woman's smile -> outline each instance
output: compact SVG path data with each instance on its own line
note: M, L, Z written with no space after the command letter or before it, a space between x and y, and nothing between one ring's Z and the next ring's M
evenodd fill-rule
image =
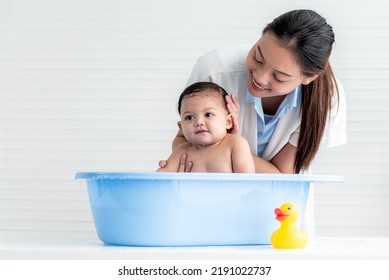
M252 74L251 76L251 83L254 90L259 91L270 91L270 89L266 88L257 82L256 81L254 77L253 76Z

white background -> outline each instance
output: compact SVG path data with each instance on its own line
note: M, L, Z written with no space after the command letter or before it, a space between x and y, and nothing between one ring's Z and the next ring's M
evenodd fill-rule
M154 0L0 0L0 241L19 236L96 236L84 182L73 180L76 171L155 171L159 160L169 156L171 142L177 130L176 101L197 58L209 50L231 44L254 44L259 38L263 27L276 16L291 9L310 8L325 16L335 30L336 43L331 61L338 77L345 88L348 105L348 144L342 147L321 151L313 167L314 174L344 175L347 181L342 185L316 185L316 232L318 236L389 236L389 31L389 3L385 0L357 1L327 0L323 1L227 0L208 1Z

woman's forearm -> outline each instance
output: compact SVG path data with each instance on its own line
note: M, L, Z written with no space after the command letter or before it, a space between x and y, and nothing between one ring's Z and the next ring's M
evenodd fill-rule
M253 156L254 163L255 167L255 173L281 173L281 172L275 165L270 162L263 159L257 156Z
M256 172L257 173L274 173L295 174L294 164L296 155L297 148L292 145L288 143L281 150L278 154L273 157L269 162L257 156L253 156Z

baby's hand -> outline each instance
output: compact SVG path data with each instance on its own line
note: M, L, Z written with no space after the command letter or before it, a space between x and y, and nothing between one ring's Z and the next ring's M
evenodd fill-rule
M237 133L239 130L239 125L238 118L240 110L240 105L235 95L231 95L233 96L226 96L227 106L228 112L231 114L232 118L233 126L232 133Z

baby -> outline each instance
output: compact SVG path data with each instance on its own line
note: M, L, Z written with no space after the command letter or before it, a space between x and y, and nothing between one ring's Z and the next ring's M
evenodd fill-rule
M241 136L229 133L233 126L232 119L226 107L225 97L227 94L223 88L213 83L207 82L198 82L187 87L180 96L178 104L178 111L180 115L180 119L178 125L187 141L176 148L168 158L166 166L157 170L160 172L177 172L180 164L180 158L182 154L187 154L187 161L191 161L193 164L191 172L224 172L247 173L254 173L255 169L252 155L247 140Z

